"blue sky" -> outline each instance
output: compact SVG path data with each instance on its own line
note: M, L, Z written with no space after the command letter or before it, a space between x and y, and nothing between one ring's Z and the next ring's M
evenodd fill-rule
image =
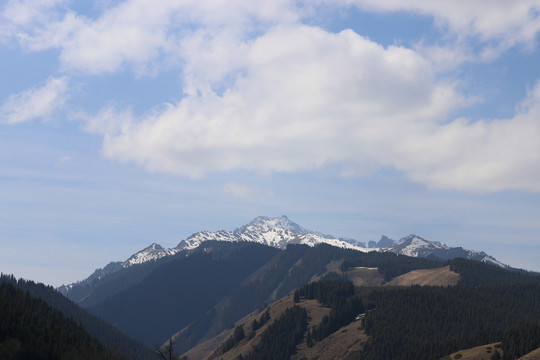
M276 216L284 214L305 228L364 241L377 240L384 234L396 239L412 233L450 245L483 251L512 266L540 271L540 53L539 49L540 1L381 1L359 0L99 1L0 1L0 270L4 272L54 285L78 281L112 260L123 260L154 241L171 248L197 230L233 230L259 215Z

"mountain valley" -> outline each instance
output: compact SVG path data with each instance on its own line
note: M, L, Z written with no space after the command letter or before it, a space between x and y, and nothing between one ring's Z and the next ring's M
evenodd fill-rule
M540 347L540 330L536 347L535 326L540 324L540 275L510 268L483 252L451 247L413 235L395 241L383 235L378 242L363 243L306 230L283 216L278 218L260 217L233 231L199 232L180 242L177 247L168 250L155 243L120 262L113 262L98 270L85 280L59 288L60 292L80 306L144 346L138 344L141 359L150 358L144 348L157 349L171 343L171 350L183 359L282 359L429 359L440 358L467 348L502 341L500 354L524 354ZM526 338L530 341L519 346L512 344ZM530 330L534 334L524 337L521 332Z

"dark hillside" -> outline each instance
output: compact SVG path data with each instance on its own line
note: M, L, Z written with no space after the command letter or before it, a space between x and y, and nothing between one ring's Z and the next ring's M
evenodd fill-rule
M303 340L292 350L283 355L295 359L309 358L332 359L337 357L351 359L438 359L461 349L502 341L517 356L537 346L536 328L540 322L540 277L475 261L458 259L452 262L446 262L445 270L453 264L464 280L462 285L440 286L361 286L355 288L350 281L344 281L343 274L329 272L325 279L308 283L298 288L294 295L284 298L307 309L309 325L305 328ZM236 325L243 326L246 339L241 339L229 331L224 344L214 353L213 358L234 359L255 354L261 358L272 354L262 350L262 334L257 330L263 317L261 313L249 324L249 316ZM390 254L381 256L385 269L396 274L420 266L415 259ZM349 264L372 267L376 265L375 256L356 255ZM288 272L287 278L307 259L311 251L309 248ZM285 299L280 299L270 306L271 319L276 319L281 313L275 311ZM314 248L310 259L320 259L321 264L333 258L333 254L320 256ZM288 340L271 337L264 341L282 343L297 343L292 337ZM324 307L314 311L312 298ZM428 267L435 265L441 266L440 262L427 260ZM307 263L301 267L316 269ZM204 353L203 348L198 348L198 354ZM482 278L487 284L480 285ZM411 272L419 273L420 269Z
M232 327L235 321L257 309L263 309L267 304L288 294L298 287L308 282L315 277L323 275L327 272L327 265L332 261L355 257L362 253L352 250L339 248L323 244L313 247L305 245L288 245L285 251L280 251L266 264L256 271L257 277L250 276L248 281L244 281L231 292L226 306L222 309L215 309L196 320L176 338L177 349L180 353L188 351L192 347L201 339L205 340L218 334L221 330ZM214 324L221 323L221 327L214 327L213 332L204 333L200 330L209 327L209 318L212 314L217 316L213 318Z
M91 310L100 317L115 325L121 330L150 346L164 343L172 334L207 312L221 299L231 293L241 281L277 254L280 250L253 243L241 243L209 242L200 246L197 251L187 257L180 257L162 264L139 283L107 299ZM213 319L205 319L207 323Z
M460 278L459 285L472 286L495 284L535 283L540 284L540 273L526 272L515 269L505 269L495 265L459 258L457 258L449 261L450 269L460 274Z
M67 318L59 311L51 307L42 300L32 297L26 292L6 282L0 282L0 359L38 360L53 359L106 359L110 360L121 359L120 355L113 354L110 350L106 350L98 341L90 336L82 326L72 319Z
M17 280L13 276L1 275L0 281L11 285L28 293L30 296L41 299L53 308L58 310L67 318L73 319L82 325L89 334L95 338L104 346L113 349L124 355L130 359L148 359L152 357L153 353L141 343L128 337L112 326L77 305L56 291L54 288L22 279Z
M382 288L376 289L368 296L369 306L373 309L366 314L365 321L366 333L374 338L363 352L358 355L358 359L435 359L463 348L467 348L500 341L506 331L517 328L530 322L540 324L540 285L535 283L523 284L502 285L439 287Z

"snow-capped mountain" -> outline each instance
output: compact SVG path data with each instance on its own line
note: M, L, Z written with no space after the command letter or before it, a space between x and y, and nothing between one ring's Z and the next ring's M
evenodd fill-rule
M388 251L403 255L414 257L419 257L434 258L443 260L447 260L459 257L489 263L503 267L508 267L484 252L464 249L461 247L450 247L438 241L430 241L413 234L395 241L385 236L376 244L383 251Z
M155 243L136 253L123 262L113 262L101 269L96 270L90 277L77 283L79 285L86 285L107 275L122 269L176 254L183 251L188 251L196 248L202 243L208 240L234 242L241 242L245 241L254 242L282 249L286 248L288 244L304 244L312 247L322 243L338 247L352 249L364 252L373 251L387 251L414 257L428 257L446 260L459 257L491 263L503 267L508 267L492 257L483 252L468 250L458 247L450 247L437 241L430 241L415 235L410 235L397 241L391 239L383 235L378 242L371 241L367 244L353 239L337 238L333 236L306 229L293 222L286 215L279 217L273 217L259 216L247 224L232 231L220 230L215 232L205 231L198 232L183 240L174 248L167 249ZM58 290L64 293L70 292L75 284L61 286Z
M101 279L107 275L132 266L150 261L154 261L163 257L175 254L181 250L176 248L166 249L156 243L154 243L144 249L132 255L126 260L122 262L112 262L102 268L96 270L87 278L76 283L60 286L57 290L62 293L65 294L71 291L75 285L84 286L89 285Z
M310 231L303 228L297 224L288 219L286 215L279 217L271 217L261 216L257 217L248 224L241 227L233 231L237 233L256 232L264 232L268 231L272 229L283 229L288 230L293 233L300 234L304 234Z
M256 218L248 224L234 230L230 231L221 230L216 232L211 232L205 231L196 233L181 242L176 249L193 249L199 246L202 242L210 240L235 242L248 241L255 242L281 249L285 249L288 244L302 244L313 246L321 243L325 243L334 246L353 249L361 251L368 251L365 247L356 245L350 242L330 236L307 230L290 220L285 216L271 218L261 216Z

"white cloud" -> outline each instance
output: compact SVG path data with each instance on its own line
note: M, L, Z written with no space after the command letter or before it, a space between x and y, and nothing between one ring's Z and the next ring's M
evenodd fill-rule
M471 124L462 118L443 126L434 127L431 132L410 138L401 144L399 150L400 158L396 161L395 166L405 171L412 180L437 188L477 191L498 191L508 189L517 189L535 191L540 191L540 82L529 94L514 117L508 119L479 121Z
M429 64L419 55L408 49L397 47L384 48L350 31L334 34L313 27L295 26L274 29L251 43L245 51L246 63L222 96L208 90L212 86L199 79L198 88L203 90L190 96L158 113L133 122L120 133L106 133L103 151L107 156L125 161L137 161L152 171L165 171L198 178L212 171L247 169L263 172L312 170L336 161L350 164L355 171L373 163L389 162L388 147L411 128L444 119L450 109L461 101L451 85L436 83ZM203 51L191 54L196 62L198 54L205 55Z
M49 78L44 86L40 88L31 89L18 94L11 95L0 108L0 121L4 123L13 124L33 120L39 118L48 117L64 105L67 95L69 79L65 76L60 78Z
M3 7L1 10L0 17L2 18L4 25L9 24L12 26L22 26L35 25L36 22L42 24L50 21L52 16L55 14L55 7L67 1L63 0L42 0L38 2L30 0L9 0L4 3Z
M478 0L474 1L462 0L449 1L399 0L387 0L383 1L373 0L338 0L337 3L357 6L364 9L383 12L400 11L410 11L424 15L433 16L440 25L447 26L454 32L463 36L478 36L480 40L501 39L504 46L512 46L518 43L531 43L540 28L540 0L524 0L519 2L503 0ZM329 0L335 4L336 0Z
M351 5L367 11L384 12L405 11L433 17L438 26L453 36L453 41L446 39L447 44L423 44L420 48L438 64L441 69L455 67L465 61L491 61L510 48L519 45L530 48L535 46L536 35L540 30L540 0L524 0L519 2L503 0L457 0L453 1L397 0L321 0L334 5ZM479 49L474 49L474 41L478 41Z
M409 11L431 16L457 40L442 44L421 44L414 50L399 46L384 47L349 30L336 34L300 23L313 3L282 1L254 2L247 0L221 1L152 1L132 0L123 2L92 19L68 11L58 20L40 21L38 27L27 31L24 13L13 24L21 44L28 50L58 49L63 70L94 74L119 71L128 64L139 73L159 71L161 64L179 66L184 83L184 97L174 104L166 104L143 116L136 117L130 109L119 111L109 106L93 117L83 115L85 130L103 136L103 154L112 159L137 162L151 171L166 172L196 178L220 171L249 170L260 172L295 172L318 169L330 164L340 164L345 175L365 174L384 165L397 168L412 180L432 187L480 191L495 191L508 188L540 191L538 132L537 118L540 99L537 86L513 118L472 123L462 119L451 121L453 109L465 106L472 101L457 93L455 84L441 81L438 72L476 58L488 59L517 44L531 46L540 27L537 1L510 2L502 1L453 2L342 0L328 1L333 6L353 5L374 11ZM50 114L62 105L67 86L66 78L50 79L46 87L11 96L2 108L4 122L15 123ZM481 54L471 49L471 39L480 44ZM241 189L232 187L227 191L241 193Z
M57 10L58 6L66 2L66 0L42 0L38 1L28 0L9 0L0 5L0 42L7 42L13 38L18 40L26 37L28 31L32 32L35 28L40 28L56 20L58 15Z
M197 90L177 103L140 119L131 119L121 132L104 132L103 153L109 158L140 163L150 171L167 172L197 178L213 172L245 169L260 172L294 172L317 169L330 164L341 164L346 175L364 174L383 166L396 167L412 180L431 187L475 191L496 191L504 189L520 189L540 191L540 163L539 134L536 120L540 101L540 90L534 89L518 114L512 119L468 123L464 120L447 121L452 109L468 102L455 92L453 85L438 81L429 62L412 50L393 46L385 48L350 31L334 34L309 26L277 27L248 44L243 43L244 67L234 72L234 78L221 96L210 90L214 79L193 77ZM207 54L202 50L192 52L192 62Z
M95 20L68 11L60 21L51 21L45 25L24 33L19 37L22 45L29 50L37 51L54 48L60 49L60 60L64 69L81 71L93 74L117 71L125 65L133 65L138 73L148 72L152 73L161 62L168 63L180 61L191 54L183 52L182 44L195 38L194 34L206 34L204 41L227 32L244 35L242 30L257 31L277 22L281 23L294 20L298 17L292 10L291 3L286 0L277 0L260 3L247 0L219 1L202 1L184 0L180 1L160 0L149 2L145 0L129 0L121 3L105 11Z
M440 44L424 44L427 54L433 54L433 60L441 60L446 67L450 61L461 61L479 59L489 60L499 55L502 51L519 44L532 47L540 27L540 0L523 0L518 2L503 0L451 1L397 0L320 0L316 1L294 0L253 1L247 0L214 1L210 0L183 0L179 1L159 0L150 2L143 0L128 0L104 10L98 18L91 19L60 7L64 0L45 0L38 3L30 1L9 1L2 11L4 25L0 27L0 36L10 34L18 39L25 48L35 51L54 48L60 49L60 58L63 68L92 73L114 72L126 65L133 65L137 72L154 72L159 63L189 62L189 44L198 38L205 43L211 43L214 37L234 35L248 40L253 34L261 33L278 24L293 24L316 14L322 4L337 8L348 6L356 6L363 10L382 12L406 11L433 17L436 23L455 36L456 42L447 47ZM481 42L480 52L471 57L471 49L462 43L471 37ZM213 48L208 54L230 57L231 51L224 53L223 49Z

